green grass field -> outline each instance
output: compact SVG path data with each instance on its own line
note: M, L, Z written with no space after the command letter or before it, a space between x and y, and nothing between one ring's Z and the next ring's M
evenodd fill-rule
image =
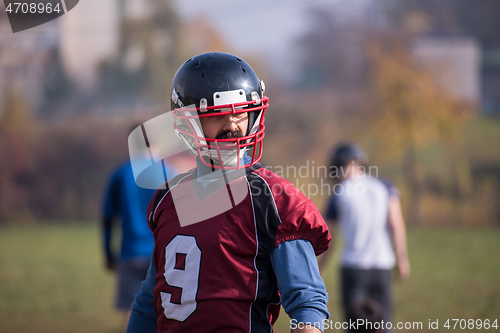
M21 228L8 227L0 229L0 332L7 333L52 332L120 332L121 316L113 309L114 291L114 276L105 271L100 249L100 236L96 226L28 226Z
M0 333L61 332L120 332L120 315L113 309L114 289L114 277L104 270L100 249L100 234L97 226L32 226L0 228ZM394 322L400 321L423 322L423 329L414 332L444 332L449 331L442 327L446 319L500 319L500 230L495 229L479 230L448 230L418 229L409 231L409 248L413 274L407 282L395 284L395 307ZM337 260L336 255L329 264L324 277L330 297L329 307L334 321L341 321L338 303ZM277 332L289 332L287 317L283 312L276 328ZM427 329L429 320L439 320L440 330ZM471 331L458 329L454 331Z

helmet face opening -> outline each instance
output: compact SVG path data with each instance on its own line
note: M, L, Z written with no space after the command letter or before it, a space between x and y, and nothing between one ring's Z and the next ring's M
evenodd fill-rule
M174 129L184 140L191 152L198 156L201 161L206 165L214 169L228 169L226 170L245 168L253 165L261 159L265 126L264 124L266 108L269 106L267 97L263 97L260 101L260 105L255 106L256 101L252 101L205 107L193 107L175 108L173 112ZM242 137L226 139L207 138L203 133L202 127L200 123L200 118L219 117L234 114L240 114L245 112L249 114L249 119L253 115L253 124L249 124L248 131Z
M262 148L263 144L265 112L269 104L269 99L264 96L264 83L260 81L251 67L240 58L230 54L213 52L201 54L190 59L183 64L177 72L172 83L172 111L175 133L181 137L191 153L196 155L206 165L214 169L239 169L253 165L259 161L262 156ZM200 120L204 118L220 117L248 112L248 124L246 133L242 133L242 137L221 139L213 138L206 138Z

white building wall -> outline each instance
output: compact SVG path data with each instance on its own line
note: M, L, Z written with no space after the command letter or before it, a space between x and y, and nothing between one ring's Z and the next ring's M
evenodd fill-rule
M481 97L480 80L480 75L481 52L479 44L474 38L462 36L428 36L418 38L413 45L413 53L422 65L427 68L441 86L450 93L459 99L478 105Z
M87 0L79 2L77 6L60 18L61 54L64 66L70 76L83 87L89 87L93 85L97 78L99 63L113 56L118 52L119 42L119 18L120 16L118 4L119 0Z

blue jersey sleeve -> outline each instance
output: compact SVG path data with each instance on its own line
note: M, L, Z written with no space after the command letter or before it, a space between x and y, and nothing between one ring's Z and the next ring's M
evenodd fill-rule
M337 196L333 195L330 199L328 206L327 213L326 215L327 219L334 220L338 219L338 214L337 203L338 199Z
M330 317L327 307L328 297L324 283L320 275L318 266L314 250L310 242L302 239L282 242L273 251L271 255L271 261L277 280L281 296L282 305L291 320L297 323L310 323L317 327L323 331L324 320Z
M157 321L157 316L154 308L153 291L156 284L156 269L152 260L149 268L144 282L143 280L139 293L136 295L135 300L132 304L131 314L126 332L129 333L157 333L156 323Z
M389 197L395 197L400 198L400 193L398 189L389 181L384 179L381 179L382 184L383 183L387 190L389 195Z

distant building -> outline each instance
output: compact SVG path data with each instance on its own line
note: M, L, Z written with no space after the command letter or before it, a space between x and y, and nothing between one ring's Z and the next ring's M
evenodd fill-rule
M87 0L80 1L77 7L60 18L60 33L61 37L60 46L60 50L61 56L65 70L70 76L73 79L83 87L89 88L96 82L98 73L98 67L99 63L112 57L118 52L119 42L119 0Z
M438 83L448 92L460 100L479 107L481 100L481 51L479 43L475 38L463 35L449 34L431 34L418 37L414 42L412 50L417 59L424 68L428 69Z
M125 66L135 69L141 65L144 60L144 50L134 45L127 50L120 50L120 43L122 23L123 18L130 20L144 20L155 13L151 1L139 0L86 0L79 2L78 7L61 17L61 53L65 69L71 77L83 87L92 87L97 79L99 64L116 56L121 52L125 52L124 61Z

